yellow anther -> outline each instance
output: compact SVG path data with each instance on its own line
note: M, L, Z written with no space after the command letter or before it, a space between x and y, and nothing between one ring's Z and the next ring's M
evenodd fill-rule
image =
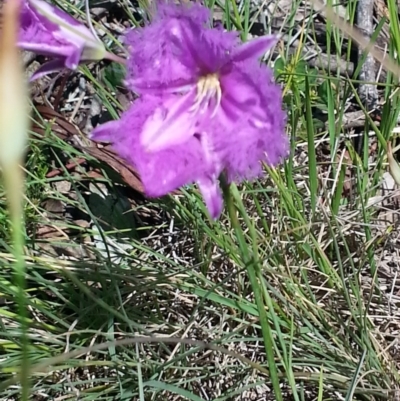
M215 115L221 102L222 94L221 88L218 76L217 74L210 74L200 78L197 83L197 91L194 104L191 108L191 111L198 112L200 108L208 107L209 103L212 98L215 98L216 103L213 111L211 117Z

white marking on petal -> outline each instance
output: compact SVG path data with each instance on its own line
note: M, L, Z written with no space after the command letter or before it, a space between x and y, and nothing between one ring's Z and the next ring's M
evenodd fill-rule
M255 119L253 119L252 122L256 128L264 128L266 124L259 120Z
M158 151L172 147L183 143L193 136L196 121L188 110L193 98L194 93L189 93L183 96L173 96L166 100L162 106L156 109L154 113L147 119L143 127L141 138L142 146L149 152Z

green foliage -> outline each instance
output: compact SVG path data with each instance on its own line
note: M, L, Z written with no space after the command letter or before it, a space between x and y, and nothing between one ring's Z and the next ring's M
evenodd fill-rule
M108 89L112 91L117 89L119 87L123 87L123 80L125 76L125 68L121 64L115 63L113 62L104 69L103 76L103 80L106 85Z
M375 230L378 210L368 202L376 195L383 172L386 140L390 140L399 112L395 79L389 75L385 88L382 121L379 127L364 113L378 140L376 163L369 165L368 140L359 154L343 126L345 104L351 95L357 100L356 82L310 66L301 58L303 41L295 55L281 54L274 62L274 76L283 85L288 130L291 140L291 155L279 169L266 168L265 178L233 188L228 209L219 222L210 221L197 188L185 187L180 194L153 201L136 197L129 203L120 184L113 181L104 167L102 178L72 173L64 165L65 159L82 158L90 165L102 168L102 164L48 132L43 138L32 137L27 158L27 228L53 226L58 234L51 238L30 236L26 248L28 317L32 368L32 397L67 397L85 400L164 400L176 396L183 400L245 400L245 392L261 388L264 396L279 399L307 400L311 393L317 400L342 399L378 400L392 398L399 378L390 329L395 318L387 311L391 306L389 296L378 282L380 272L378 265L383 246L397 229L389 223L383 233ZM21 357L15 296L19 292L10 278L13 257L10 251L4 195L0 191L0 266L0 346L2 351L0 399L19 398L18 375ZM112 63L94 76L87 66L81 69L110 113L116 118L121 107L114 96L123 73ZM240 29L244 38L254 22L247 1L242 5L226 0L222 19L230 29ZM64 204L76 216L53 219L41 205L49 197ZM328 23L327 30L338 53L351 54L342 49L343 35ZM291 34L298 4L294 1L284 25ZM69 182L74 197L56 190L55 182ZM46 178L51 161L62 171L56 178ZM347 171L351 171L351 197L345 194ZM316 35L311 21L303 34ZM108 33L112 47L119 43ZM222 4L210 1L210 7Z

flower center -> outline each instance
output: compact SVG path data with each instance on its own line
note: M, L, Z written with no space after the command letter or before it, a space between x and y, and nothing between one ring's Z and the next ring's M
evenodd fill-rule
M195 102L189 111L204 113L206 109L210 106L211 101L214 100L214 108L211 114L211 117L214 117L217 112L221 102L222 94L221 88L218 75L219 74L213 73L201 77L198 81L196 86L197 90Z

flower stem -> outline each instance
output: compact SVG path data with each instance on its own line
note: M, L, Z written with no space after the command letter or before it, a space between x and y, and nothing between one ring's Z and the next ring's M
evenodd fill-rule
M126 65L127 61L125 58L119 56L109 52L107 52L105 58L112 61L116 62L123 65Z
M21 385L22 389L21 400L26 401L29 399L29 341L28 334L29 328L27 316L26 299L25 289L26 285L24 253L24 249L25 241L24 237L23 212L23 189L24 181L22 169L17 162L13 165L3 170L3 178L9 205L9 209L11 224L13 251L15 260L14 265L14 269L15 283L18 291L17 296L20 325L21 335L20 333L21 351Z
M278 373L274 356L274 342L271 327L267 316L265 304L262 293L262 276L258 258L257 239L252 237L252 251L250 251L247 243L237 215L237 209L233 198L232 191L234 184L229 185L222 176L221 184L232 227L234 230L239 246L242 259L245 264L250 282L254 295L259 315L260 322L266 355L267 356L268 366L271 381L277 401L283 400L279 382ZM254 228L249 219L245 218L247 224L250 230L254 232Z

